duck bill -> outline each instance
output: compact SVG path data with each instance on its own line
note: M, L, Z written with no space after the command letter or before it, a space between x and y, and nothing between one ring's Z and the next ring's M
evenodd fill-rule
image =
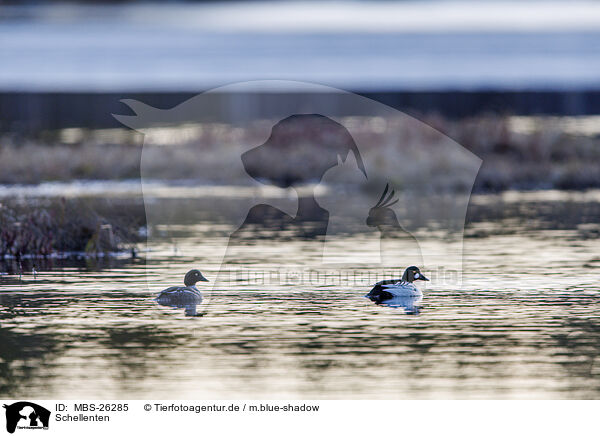
M416 280L431 281L427 278L422 274L420 274L420 277Z
M203 276L201 276L199 280L202 281L207 282L210 281Z

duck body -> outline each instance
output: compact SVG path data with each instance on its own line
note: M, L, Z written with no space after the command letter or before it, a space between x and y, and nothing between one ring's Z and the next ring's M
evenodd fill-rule
M413 283L416 280L420 280L429 281L420 271L417 267L412 266L406 269L401 279L394 279L384 280L376 283L369 293L365 297L379 304L379 303L396 298L422 298L423 294Z
M385 280L375 284L371 291L366 296L370 298L374 297L388 299L398 297L422 297L422 292L412 283L399 280Z
M160 292L156 299L157 302L161 304L169 304L200 303L202 300L202 292L195 286L188 286L184 287L172 286Z
M191 270L186 275L184 279L184 286L173 286L165 289L159 293L155 300L162 305L176 306L201 303L202 299L202 293L196 286L197 281L209 281L197 270Z

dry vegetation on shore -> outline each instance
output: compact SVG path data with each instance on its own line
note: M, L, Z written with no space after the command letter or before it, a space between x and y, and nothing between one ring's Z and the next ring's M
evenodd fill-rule
M480 193L505 191L511 189L558 189L581 190L600 187L600 117L568 118L551 118L483 116L455 121L432 115L421 119L427 124L442 132L482 159L483 163L475 182L474 191ZM143 204L115 204L110 201L78 199L44 202L39 199L25 202L13 201L5 196L0 196L0 258L17 258L28 255L43 256L69 252L86 253L91 256L131 248L139 239L137 232L144 224ZM34 184L46 181L67 181L75 179L116 180L139 178L143 136L138 133L122 129L107 131L68 131L46 132L37 138L18 138L13 135L0 136L0 184ZM221 125L192 125L160 132L157 143L144 146L144 171L157 179L197 178L226 183L249 177L239 165L239 173L223 172L222 161L239 159L248 142L259 144L273 123L269 121L253 130L243 130ZM407 150L424 159L427 165L408 167L409 178L425 172L430 190L451 189L461 183L460 171L443 171L447 166L456 168L454 156L434 154L435 142L422 131L413 131L415 124L399 120L352 119L354 136L369 148L364 154L367 168L400 166Z
M483 163L474 187L475 192L495 192L510 189L583 189L600 187L600 118L482 116L460 120L449 120L431 114L420 118L427 124L447 135L482 159ZM38 138L18 138L8 135L0 136L0 184L33 184L45 181L66 181L74 179L120 180L139 177L142 135L126 130L96 131L77 131L74 136L72 128L65 131L50 133L46 132ZM164 135L166 144L178 147L146 146L144 153L145 169L159 179L202 178L218 180L221 160L238 158L245 142L255 141L256 131L235 129L221 125L193 126L186 127L185 134ZM397 151L405 145L398 142L408 138L424 150L428 149L427 137L414 130L414 124L406 124L396 120L384 120L383 128L379 122L375 131L372 119L357 119L359 134L369 138L370 155L374 156L374 165L401 161L402 157ZM433 186L452 186L454 180L442 180L447 175L441 171L434 175ZM450 157L431 154L426 158L443 163ZM234 182L247 174L227 174L227 181Z
M59 199L41 204L34 202L8 202L0 203L0 259L8 258L19 259L28 256L47 257L60 253L71 253L79 255L96 256L103 254L109 254L133 248L135 243L141 239L138 235L138 229L143 226L144 214L142 204L134 205L113 204L99 201Z

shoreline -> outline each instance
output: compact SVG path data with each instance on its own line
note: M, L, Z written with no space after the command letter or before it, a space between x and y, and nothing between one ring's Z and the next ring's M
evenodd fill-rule
M580 190L600 188L600 116L577 117L485 115L455 120L432 113L418 118L419 122L407 116L397 118L355 117L341 118L354 125L354 136L368 146L365 164L375 176L402 167L401 179L389 181L401 186L403 181L418 180L427 192L451 192L454 186L462 190L467 181L456 169L462 156L448 154L438 147L437 139L425 136L423 126L429 126L483 161L472 190L477 193L494 193L512 190ZM152 175L152 179L174 182L182 179L182 175L197 175L195 183L215 185L248 184L248 176L240 164L240 157L251 144L257 144L272 120L260 120L241 130L236 125L214 123L182 125L178 135L178 127L152 127L152 140L145 144L143 134L127 129L64 129L52 131L40 131L35 134L0 134L0 186L31 186L78 180L132 182L132 188L119 188L131 191L141 175ZM305 156L301 162L291 154L292 163L301 168L315 163L318 156ZM405 160L415 160L417 165L404 166ZM311 182L307 171L305 182ZM225 165L233 170L224 172Z

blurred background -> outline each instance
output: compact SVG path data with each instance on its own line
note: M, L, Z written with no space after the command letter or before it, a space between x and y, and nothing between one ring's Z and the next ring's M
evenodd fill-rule
M141 1L81 2L2 2L0 9L0 132L2 139L0 183L35 183L46 180L138 178L138 155L129 148L114 148L137 141L111 114L132 114L119 100L131 97L160 108L171 108L198 93L233 82L272 79L309 81L364 95L423 120L485 160L475 188L481 190L599 187L597 136L600 132L600 3L593 1L431 1L314 1L232 2L174 1L155 3ZM270 113L268 102L252 111ZM102 159L94 158L102 145L109 146L100 152ZM46 145L56 146L48 157ZM61 152L71 155L66 165ZM108 159L118 154L118 161Z

